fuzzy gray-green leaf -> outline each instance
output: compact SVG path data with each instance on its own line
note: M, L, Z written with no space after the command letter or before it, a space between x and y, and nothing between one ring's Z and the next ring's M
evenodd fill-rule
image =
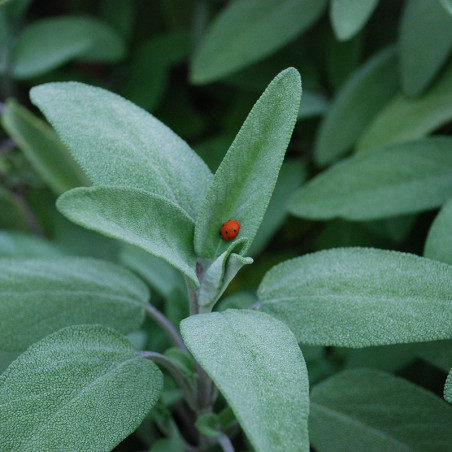
M452 266L410 254L369 248L339 248L310 254L284 262L272 268L264 277L258 289L258 297L262 303L260 309L287 323L300 342L315 345L332 345L348 347L357 347L448 339L452 338Z
M46 258L0 258L0 350L9 351L23 351L31 344L51 333L66 326L77 324L101 324L114 328L123 333L128 333L138 328L144 318L144 305L149 299L149 292L144 283L126 269L104 261L87 258L67 257L53 257Z
M444 390L444 396L445 400L452 404L452 369L451 369L446 380Z
M16 231L0 231L0 257L59 257L63 255L63 253L58 247L58 246L43 238L34 235Z
M20 451L27 452L64 450L68 452L85 451L109 452L137 428L157 401L162 385L162 375L156 365L139 357L128 340L115 331L99 326L74 326L58 331L32 346L9 366L0 378L0 449L4 452Z
M298 217L317 219L329 219L338 217L351 220L372 220L424 211L441 206L452 194L452 137L433 137L415 141L385 146L378 150L360 153L343 160L317 176L298 190L289 204L289 211Z
M166 199L142 190L117 187L98 187L78 188L65 193L57 200L57 208L68 218L79 225L136 246L155 256L160 257L190 278L194 284L198 286L198 281L195 271L196 258L193 250L193 222L184 210Z
M307 423L309 409L307 372L304 360L295 338L284 324L262 313L248 310L228 310L222 313L214 313L191 316L181 322L181 333L188 348L217 386L228 402L256 450L260 452L296 452L309 450Z
M360 369L342 372L316 385L311 392L311 411L309 426L312 445L320 452L360 452L364 450L377 452L448 451L452 442L452 408L434 394L410 382L381 371Z
M270 84L252 109L216 172L201 208L195 226L195 249L198 256L214 258L226 251L229 244L221 239L218 233L220 227L226 220L235 219L241 224L237 238L246 237L248 241L247 246L242 251L242 255L246 252L254 238L267 208L295 123L299 107L301 92L301 83L299 73L292 67L280 73Z
M88 176L94 184L128 187L142 189L163 196L185 210L192 218L196 217L212 177L210 171L205 164L184 141L154 117L137 106L115 94L102 89L75 82L51 83L32 88L30 95L33 103L41 109Z

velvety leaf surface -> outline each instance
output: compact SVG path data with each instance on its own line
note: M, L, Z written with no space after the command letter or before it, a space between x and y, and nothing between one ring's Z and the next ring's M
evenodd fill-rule
M139 357L128 340L115 331L99 326L74 326L58 331L32 346L15 361L0 377L0 447L2 451L48 451L52 450L109 452L121 441L136 429L157 401L162 385L162 375L155 364Z
M452 440L452 431L450 427L452 420L452 408L432 393L405 380L380 371L363 369L342 372L315 386L311 393L311 412L309 422L310 437L313 445L319 452L337 451L350 452L373 451L377 452L411 451L415 450L430 451L448 451Z
M287 323L300 342L315 345L332 345L348 347L361 347L452 338L452 266L410 254L369 248L339 248L310 254L281 263L266 273L258 289L258 298L262 302L260 309Z
M62 16L36 21L27 27L20 35L15 44L12 55L14 76L21 79L35 77L55 68L75 58L87 61L99 61L112 62L121 59L125 53L125 45L121 37L107 24L97 19L90 17L80 17Z
M218 232L221 225L227 220L234 219L240 223L240 229L237 238L247 237L248 243L241 252L244 254L252 242L263 217L271 196L295 123L299 107L301 92L301 83L299 73L292 67L280 73L270 84L252 109L216 172L196 220L195 231L195 249L198 256L215 258L227 250L229 243L221 239Z
M115 94L102 89L74 82L50 83L33 88L30 95L33 103L41 109L93 183L99 185L123 186L146 190L164 197L186 210L191 217L195 218L211 180L211 173L205 164L184 141L154 117L137 106Z
M58 247L49 241L37 236L15 231L0 231L0 257L59 257L63 254Z
M446 381L444 389L444 396L445 400L452 404L452 369L449 373L447 378Z
M443 72L441 76L432 87L421 96L416 98L411 98L399 93L375 118L371 124L367 127L357 145L357 150L360 151L377 148L387 144L417 139L426 136L452 119L452 63Z
M330 7L330 18L336 37L340 40L346 40L352 38L364 25L372 14L378 4L378 0L332 0Z
M1 118L3 127L19 146L35 170L56 194L60 194L65 191L78 186L84 186L90 184L78 165L50 127L19 104L13 101L9 101Z
M195 271L196 258L193 251L193 222L184 210L166 199L142 190L117 187L99 187L77 188L65 193L57 200L57 208L68 218L79 225L136 246L155 256L160 257L186 275L197 285L198 281Z
M444 205L436 217L431 226L426 241L424 251L424 256L433 259L452 265L452 198Z
M452 196L452 139L448 137L434 137L386 146L373 152L359 153L338 163L309 181L296 192L289 204L289 211L296 216L315 219L329 219L337 217L353 220L371 220L423 211L438 207Z
M446 13L438 1L424 0L410 0L405 6L400 23L399 38L400 74L403 91L410 96L417 96L424 91L446 61L452 49L452 17Z
M213 20L193 58L190 77L193 82L199 84L211 82L224 77L270 54L290 41L305 30L317 20L322 13L326 5L326 0L281 0L277 2L273 0L243 0L229 5Z
M353 74L349 80L345 83L336 96L321 124L316 137L314 156L317 163L321 165L325 165L333 161L352 147L366 127L375 116L389 101L395 94L399 85L397 70L397 55L395 49L391 48L382 51L374 56Z
M48 334L66 326L77 324L100 324L114 328L123 333L128 333L138 328L144 318L144 305L149 299L149 292L146 286L134 275L122 267L103 261L87 258L65 257L45 258L0 258L0 349L6 351L23 351L30 345Z
M308 392L308 377L303 357L296 341L292 334L284 324L262 313L248 310L228 310L222 313L214 313L192 316L182 321L181 332L187 347L216 384L228 402L255 449L260 452L282 452L309 451L307 421L309 409Z

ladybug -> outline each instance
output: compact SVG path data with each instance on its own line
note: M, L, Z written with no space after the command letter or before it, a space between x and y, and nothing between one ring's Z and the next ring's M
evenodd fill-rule
M240 226L239 222L233 219L231 219L222 224L222 225L219 230L219 234L223 240L228 241L234 239L237 235L239 231Z

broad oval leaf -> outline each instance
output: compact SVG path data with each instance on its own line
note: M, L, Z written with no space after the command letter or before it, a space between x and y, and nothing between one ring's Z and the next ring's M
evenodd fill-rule
M191 217L195 218L211 180L211 172L205 164L185 142L154 117L137 106L115 94L102 89L75 82L43 84L32 89L30 95L33 103L38 106L56 130L92 182L97 185L123 186L145 190L163 196L187 211Z
M195 227L195 249L198 256L212 258L217 257L228 249L229 243L221 239L218 232L221 225L227 220L234 219L240 223L240 229L237 238L247 237L248 241L241 254L246 252L255 236L268 204L296 121L301 95L301 83L299 73L292 67L282 72L273 80L252 109L216 172L198 215Z
M446 13L438 1L424 0L410 0L405 6L400 23L399 38L399 57L401 82L404 93L410 96L417 96L423 92L444 64L452 50L452 17Z
M295 338L284 324L262 313L248 310L228 310L222 313L211 313L192 316L182 321L181 332L186 345L223 394L254 447L259 452L282 452L309 451L307 421L309 409L308 382L307 372L304 360Z
M63 255L62 251L53 243L43 238L17 231L0 231L0 257L59 257Z
M86 228L123 241L136 246L155 256L160 257L191 279L196 286L199 284L195 271L196 258L193 249L193 235L194 223L185 211L173 203L164 198L142 190L128 188L95 186L88 188L78 188L68 191L57 199L57 207L68 219Z
M375 149L384 145L416 139L426 136L452 119L452 64L450 64L432 87L421 96L417 98L409 98L402 94L398 94L375 118L363 133L357 145L357 151Z
M280 0L276 2L272 0L242 0L238 2L232 2L216 17L195 53L192 63L190 76L193 83L201 84L220 79L238 70L267 56L293 39L316 21L322 13L326 5L326 0Z
M332 0L330 7L330 16L333 29L337 38L342 41L350 39L363 27L374 11L378 4L378 0Z
M445 383L444 392L444 396L445 400L452 404L452 369L449 373Z
M262 302L260 309L287 323L300 342L315 345L331 345L349 347L357 347L448 339L452 338L452 266L406 253L368 248L339 248L310 254L281 263L266 273L258 289L258 298Z
M352 147L366 127L375 116L389 101L395 94L399 85L397 73L397 57L395 49L389 48L384 50L373 57L354 73L341 89L330 106L320 126L316 139L314 151L314 158L318 164L325 165L335 160Z
M26 352L19 356L0 377L0 449L5 452L19 450L26 452L50 450L109 452L121 441L137 428L157 401L162 387L162 374L155 364L139 357L128 340L115 331L99 326L75 326L62 329L30 347Z
M1 118L3 127L19 146L35 170L57 195L74 187L89 185L90 183L67 149L61 142L53 130L45 123L35 116L24 107L13 101L9 101Z
M431 226L426 241L424 251L424 256L433 259L452 265L452 200L451 198L443 207L436 217Z
M114 328L123 333L128 333L138 328L144 318L144 306L149 299L149 291L142 281L122 267L103 261L89 258L67 257L51 257L47 258L0 258L0 351L23 351L31 344L51 333L66 326L78 324L100 324Z
M385 452L422 450L423 451L448 451L452 440L452 408L434 394L410 382L381 371L360 369L342 372L315 386L311 393L311 412L309 422L310 435L313 446L320 452L360 452L364 450Z
M27 27L16 41L12 54L13 68L13 73L16 78L23 79L34 77L42 74L74 59L80 59L86 61L112 62L121 59L125 53L125 44L121 37L108 24L93 17L78 17L64 16L37 21Z
M296 216L315 219L329 219L337 217L353 220L371 220L418 212L438 207L452 196L452 138L440 137L433 137L411 142L389 145L372 152L359 153L338 163L314 178L297 191L289 204L289 211Z

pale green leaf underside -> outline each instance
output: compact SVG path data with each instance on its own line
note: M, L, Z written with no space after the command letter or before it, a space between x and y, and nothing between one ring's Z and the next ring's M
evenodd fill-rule
M193 222L186 212L176 205L164 198L142 190L128 188L95 186L95 187L74 189L60 196L57 202L58 209L69 219L79 225L136 246L157 257L161 258L183 273L197 285L198 281L195 271L196 258L193 249Z
M354 73L341 89L335 98L321 124L316 139L314 151L314 156L318 164L323 165L330 163L352 147L371 120L389 101L395 95L399 84L397 72L397 55L394 47L384 50L373 57Z
M309 421L310 438L313 445L319 452L360 452L364 450L377 452L440 451L449 451L452 440L452 408L438 397L422 388L402 379L381 371L363 369L342 372L315 386L311 393L311 413Z
M63 255L62 251L57 246L43 238L29 234L16 231L0 231L0 257L58 257Z
M322 13L326 5L326 0L280 0L276 2L272 0L242 0L238 2L231 2L216 18L208 30L194 56L191 69L191 78L194 83L207 83L224 77L267 56L293 39L315 22Z
M46 258L0 258L0 351L23 351L31 344L51 333L66 326L78 324L100 324L114 328L123 333L128 333L138 328L144 318L144 305L149 299L149 292L146 286L132 273L121 267L104 261L87 258L53 256Z
M303 357L295 339L285 325L269 316L258 312L247 310L228 310L222 313L214 313L191 316L181 322L181 333L188 348L216 384L229 403L237 418L256 450L260 452L296 452L309 450L307 423L309 409L308 392L308 377Z
M14 77L22 79L35 77L64 64L73 59L78 59L86 61L114 62L122 58L125 53L125 44L117 32L106 23L92 17L79 17L64 16L37 21L30 25L19 35L12 52L13 70Z
M185 142L154 117L137 106L115 94L102 89L75 82L51 83L32 88L30 95L33 103L39 107L67 146L90 179L96 185L106 185L128 187L146 190L166 198L185 210L191 217L195 218L211 180L211 173L205 164Z
M289 209L292 214L305 218L320 219L329 219L337 217L352 220L371 220L424 211L441 206L452 194L452 139L447 137L433 137L410 142L389 145L375 151L360 153L343 160L317 176L298 190L289 204Z
M424 256L433 259L452 265L452 198L444 205L436 217L431 226L426 241L424 251Z
M452 266L410 254L369 248L338 248L307 255L284 262L272 268L264 277L258 289L258 298L262 302L260 309L287 323L300 342L315 345L332 345L348 347L357 347L448 339L452 338Z
M69 452L86 451L109 452L122 440L135 430L157 401L162 385L162 374L154 364L139 357L128 340L115 331L99 326L74 326L59 331L33 345L15 361L0 377L0 449L5 452L12 451L34 452L38 451L63 450Z
M433 86L421 96L417 98L411 98L399 93L375 118L371 124L367 127L357 145L357 150L360 151L377 148L387 144L406 141L424 137L451 120L452 116L452 64L450 64Z
M75 187L89 185L90 183L67 149L61 142L53 130L45 123L19 104L10 100L6 105L5 111L1 118L3 126L10 136L14 139L38 174L50 187L57 195L65 191Z
M252 109L216 172L196 220L194 242L197 256L215 258L227 250L229 243L221 239L218 232L221 225L226 221L234 219L240 223L240 229L237 238L247 237L248 242L241 254L246 252L255 236L269 202L295 123L300 103L301 85L299 73L293 67L283 71L273 80Z
M447 59L452 49L452 17L446 13L438 1L426 0L410 0L406 5L400 22L399 39L399 65L402 88L405 93L410 96L417 96L422 93L438 72Z
M332 0L330 7L330 18L336 37L340 40L347 40L353 37L365 24L372 14L378 4L378 0Z
M452 369L449 373L445 383L444 392L444 396L445 400L452 404Z

